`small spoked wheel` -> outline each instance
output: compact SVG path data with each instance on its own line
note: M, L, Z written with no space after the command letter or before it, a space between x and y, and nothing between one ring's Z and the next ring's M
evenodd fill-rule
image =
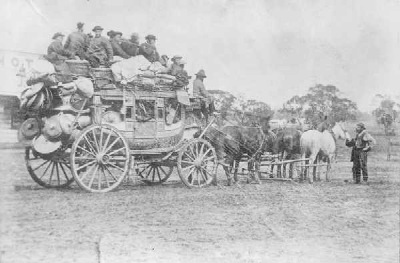
M63 188L69 186L74 180L70 168L69 160L68 156L69 154L66 149L61 149L54 153L47 155L43 155L38 153L31 147L27 147L25 151L25 160L28 171L31 177L35 182L44 187L49 188Z
M168 166L164 164L161 162L153 162L149 163L146 163L138 164L136 171L138 176L140 176L142 181L149 185L154 185L161 184L168 180L173 171L173 166Z
M179 152L177 164L178 170L179 175L182 181L186 186L190 188L195 187L200 188L211 184L215 178L218 163L217 162L217 156L214 147L207 141L201 138L197 138L188 142L184 146Z
M72 145L71 156L71 169L75 180L82 189L91 192L108 192L118 187L123 181L129 171L130 161L130 156L129 145L123 136L119 133L117 129L111 126L94 124L84 129Z

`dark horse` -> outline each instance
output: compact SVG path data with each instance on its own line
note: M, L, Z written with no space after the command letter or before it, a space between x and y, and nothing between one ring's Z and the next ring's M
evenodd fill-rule
M223 166L228 180L228 185L231 185L232 179L230 171L236 161L233 179L237 182L238 180L237 174L238 170L238 165L244 154L249 155L248 168L251 172L256 171L256 180L259 182L258 172L261 155L266 148L266 135L269 131L269 123L270 117L263 117L260 121L260 127L255 127L239 126L235 125L231 126L226 126L220 129L210 126L205 133L204 137L211 142L215 149L219 159Z
M284 128L276 131L276 139L274 143L273 152L275 154L279 154L279 160L293 160L296 154L301 155L300 140L302 132L294 128ZM290 177L292 177L293 168L293 164L290 164ZM282 173L281 172L280 166L278 166L278 174Z

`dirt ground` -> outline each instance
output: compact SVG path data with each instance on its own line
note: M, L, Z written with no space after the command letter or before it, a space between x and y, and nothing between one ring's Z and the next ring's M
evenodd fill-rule
M114 192L103 194L87 194L74 183L70 189L60 190L44 189L33 182L25 168L23 150L1 150L0 169L0 262L201 262L399 262L399 206L400 166L399 147L393 151L392 161L386 161L385 140L378 128L372 133L378 140L378 146L369 154L370 185L355 185L343 181L351 178L350 150L340 146L338 162L334 164L330 182L317 182L312 185L307 183L263 181L261 185L247 184L243 181L237 186L226 187L222 174L219 186L202 189L187 189L179 180L176 174L164 185L153 187L130 183Z

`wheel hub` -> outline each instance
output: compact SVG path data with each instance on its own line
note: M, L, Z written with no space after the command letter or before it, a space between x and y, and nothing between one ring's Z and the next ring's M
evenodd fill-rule
M98 154L96 157L97 162L101 164L107 164L109 162L110 158L108 155L104 154Z
M202 165L202 160L200 159L196 159L194 162L195 167L200 168Z

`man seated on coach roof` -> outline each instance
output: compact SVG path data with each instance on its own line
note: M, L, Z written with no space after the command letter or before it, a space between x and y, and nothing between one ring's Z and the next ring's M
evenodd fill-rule
M167 69L166 73L171 75L175 76L179 73L184 71L184 66L186 63L183 59L183 57L178 55L176 55L170 60L173 62Z
M139 45L140 47L139 40L139 36L137 33L133 33L130 38L131 39L121 39L122 41L120 45L123 51L130 56L137 56L139 53Z
M81 60L85 59L85 53L87 49L89 43L88 40L89 37L83 31L84 23L78 21L77 26L77 31L73 32L69 34L64 45L64 48L69 51L75 56L78 56Z
M130 54L129 56L122 48L121 45L122 41L121 36L122 38L122 33L118 31L114 31L110 36L111 39L110 42L113 49L114 56L119 56L125 59L126 59L130 58Z
M202 69L197 73L195 74L196 78L193 82L193 97L200 99L201 103L201 112L195 111L195 113L200 119L201 117L201 113L203 114L206 120L206 123L208 123L208 116L215 111L215 108L212 96L211 96L205 88L204 83L204 79L207 77L204 70Z
M95 33L95 36L91 39L90 44L88 50L88 58L89 62L93 67L97 67L100 65L108 65L113 59L113 50L109 40L102 36L101 36L103 29L103 28L99 26L95 26L92 31Z
M139 55L143 55L149 62L155 62L160 60L160 57L155 45L156 37L153 35L149 35L145 37L146 41L146 42L141 44L139 48Z
M64 38L63 34L59 32L57 32L52 36L53 42L48 46L47 53L47 57L46 55L47 60L56 65L59 65L66 61L65 60L74 58L74 57L73 53L65 49L64 48L62 42Z

